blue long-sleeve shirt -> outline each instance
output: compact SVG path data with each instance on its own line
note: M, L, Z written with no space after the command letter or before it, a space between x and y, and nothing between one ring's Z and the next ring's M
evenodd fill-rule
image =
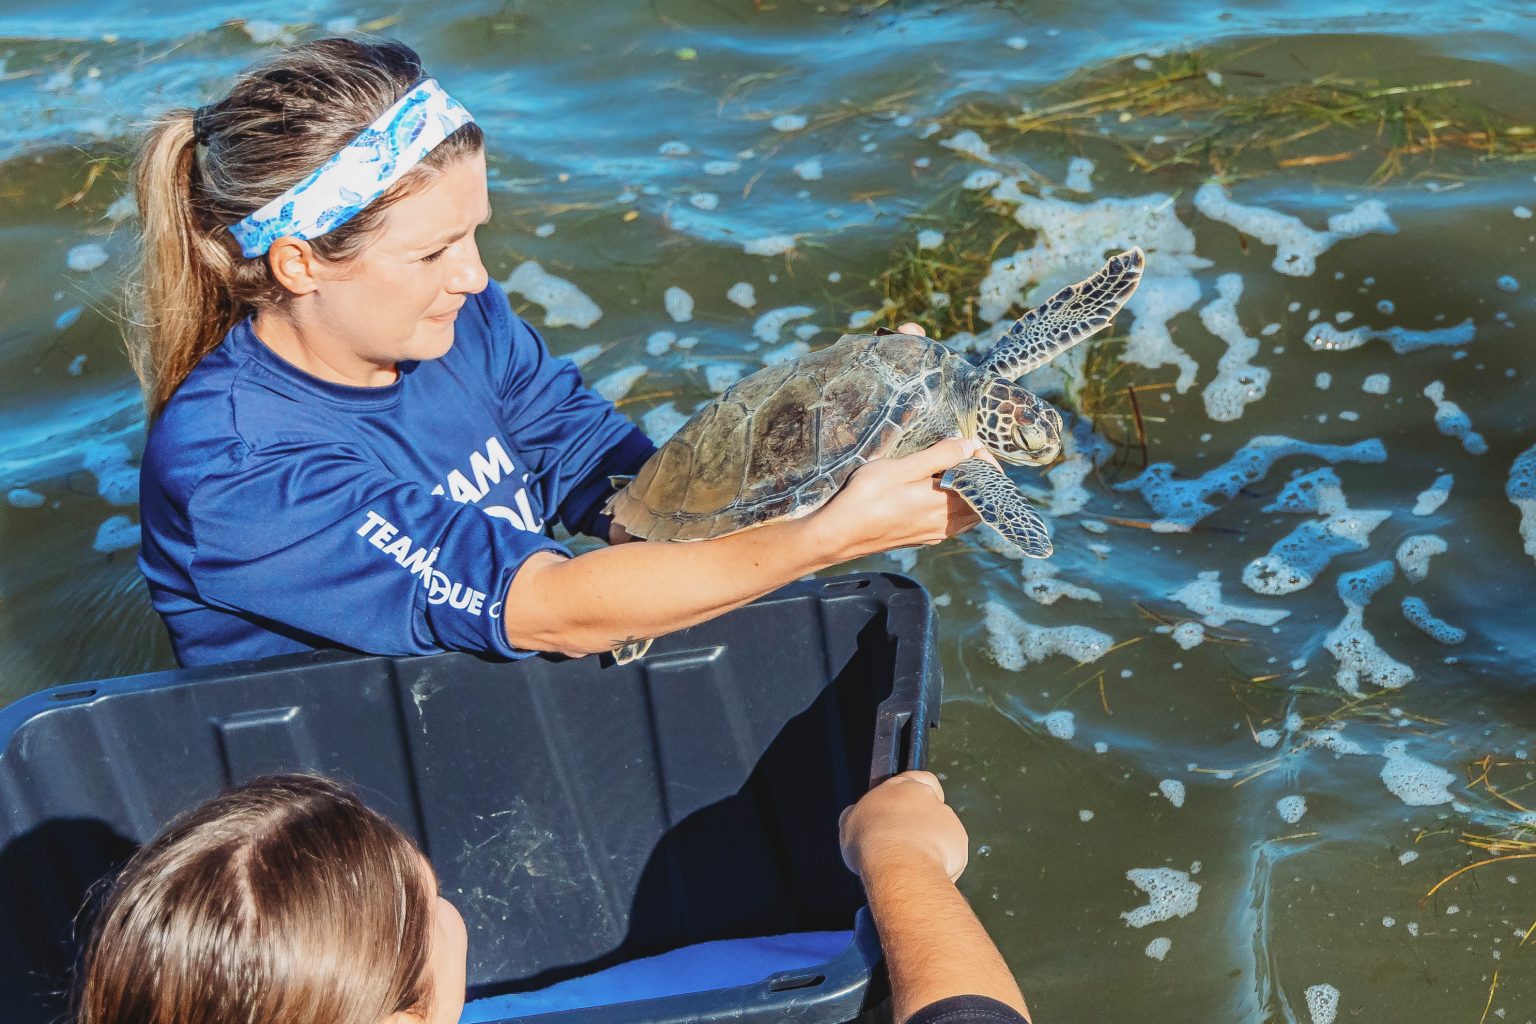
M527 653L509 646L501 618L503 596L518 567L536 551L568 552L547 533L555 519L571 531L602 535L610 474L632 472L654 450L649 440L606 400L583 387L575 365L551 355L535 331L511 312L504 293L493 284L465 304L456 321L454 345L441 359L402 363L395 384L364 388L322 381L284 361L256 337L247 318L199 363L151 426L141 472L142 570L182 665L208 664L332 646L379 654L412 654L454 649L511 657Z

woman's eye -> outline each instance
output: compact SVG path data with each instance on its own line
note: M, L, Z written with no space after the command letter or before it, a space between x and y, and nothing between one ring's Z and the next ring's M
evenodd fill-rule
M439 259L446 251L446 246L422 258L422 261L430 263Z

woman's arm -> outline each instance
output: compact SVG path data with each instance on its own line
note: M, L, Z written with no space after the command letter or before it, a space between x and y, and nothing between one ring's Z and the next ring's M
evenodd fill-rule
M517 572L508 588L503 616L507 639L514 647L579 655L609 650L631 640L668 634L722 614L803 576L854 558L895 548L936 543L973 525L979 520L963 500L937 487L936 476L977 451L976 440L953 438L903 458L876 460L860 468L831 502L803 519L771 524L721 538L691 543L623 543L568 559L552 553L534 554Z

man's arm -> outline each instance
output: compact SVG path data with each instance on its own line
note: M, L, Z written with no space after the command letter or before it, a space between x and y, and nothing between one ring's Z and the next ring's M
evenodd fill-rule
M861 875L886 957L896 1024L905 1024L915 1013L942 1000L965 996L994 1000L1027 1018L1028 1011L1019 988L1004 960L953 883L965 867L967 836L957 817L943 802L942 788L935 777L925 772L907 772L878 786L845 814L841 828L844 856L850 868ZM948 1005L975 1007L974 999ZM990 1019L1003 1020L1005 1015L995 1012Z

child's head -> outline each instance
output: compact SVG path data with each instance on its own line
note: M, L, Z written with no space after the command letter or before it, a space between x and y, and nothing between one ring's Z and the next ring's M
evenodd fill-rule
M218 797L178 819L130 860L113 885L89 943L76 993L77 1024L227 1024L231 1022L279 1021L288 1024L453 1024L463 1008L466 936L461 917L436 891L435 879L425 859L399 829L333 782L312 776L286 775L258 779Z

